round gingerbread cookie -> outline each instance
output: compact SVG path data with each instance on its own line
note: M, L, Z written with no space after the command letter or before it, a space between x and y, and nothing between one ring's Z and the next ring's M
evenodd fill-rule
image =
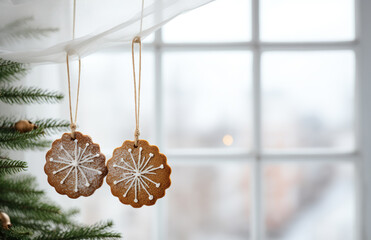
M105 156L100 152L100 148L98 144L93 143L90 137L79 132L75 132L75 139L73 139L70 133L64 133L60 140L59 138L53 142L52 147L46 154L46 162L44 170L48 177L48 181L51 186L53 186L58 193L66 195L71 198L77 198L81 196L89 196L93 194L95 190L99 188L103 183L104 178L108 172L105 163Z
M151 145L145 140L139 140L136 148L133 141L125 141L121 147L115 149L112 158L107 162L108 172L106 181L110 185L112 194L118 197L122 203L129 204L133 207L138 208L144 205L151 205L155 204L156 200L163 197L165 194L165 190L170 187L171 183L170 177L171 169L167 164L167 159L165 155L160 153L158 147Z

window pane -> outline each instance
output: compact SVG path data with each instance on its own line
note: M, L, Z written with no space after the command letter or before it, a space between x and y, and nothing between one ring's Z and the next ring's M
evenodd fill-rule
M267 239L273 240L346 240L355 238L355 181L354 170L352 164L344 163L337 164L323 163L315 163L288 163L266 164L264 171L264 180L265 226Z
M251 206L251 175L250 166L246 164L232 164L195 165L179 165L173 167L172 180L172 190L167 193L169 204L169 239L206 240L230 239L237 240L246 240L250 239L251 225L250 226Z
M132 70L131 53L127 52L122 53L116 52L117 53L99 54L95 54L88 57L82 62L81 89L78 119L79 129L92 137L94 142L101 144L101 148L111 153L114 148L121 146L124 140L133 139L135 126L134 109L134 91ZM154 116L155 112L154 107L154 70L153 65L154 61L152 53L144 52L142 62L142 68L145 69L142 73L141 98L140 121L141 138L146 139L151 142L154 138Z
M205 52L164 52L164 110L165 142L167 147L174 148L205 148L228 147L247 148L251 146L251 137L252 133L251 118L251 53L242 51L234 52Z
M165 42L214 42L229 41L233 42L242 41L247 41L251 39L251 0L219 0L210 3L197 9L176 18L163 27L163 37Z
M270 149L327 148L351 150L354 146L354 87L355 71L354 54L350 51L325 51L321 52L269 52L262 55L263 127L263 146Z
M82 202L80 206L81 212L82 222L86 224L93 224L99 221L111 220L114 222L113 229L122 234L122 239L150 240L156 231L154 222L153 221L156 215L156 207L144 207L137 209L127 205L123 205L118 198L112 195L110 188L106 183L101 188L96 191L93 195L88 198L78 199ZM66 197L64 197L64 202L66 202Z
M261 37L263 41L329 41L352 40L355 36L355 31L354 0L267 0L261 0Z

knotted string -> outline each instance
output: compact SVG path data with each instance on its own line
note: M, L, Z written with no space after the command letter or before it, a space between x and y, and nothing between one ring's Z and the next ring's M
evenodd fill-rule
M70 121L71 125L70 123L71 135L73 139L75 139L75 135L77 118L78 109L79 97L80 86L81 66L81 60L79 56L79 64L78 79L77 94L76 99L75 114L74 118L73 118L71 94L71 81L69 65L69 55L67 52L66 57L67 73L68 83L69 103ZM76 9L76 0L74 0L73 3L73 20L72 25L73 23L72 30L72 39L75 39L75 35Z
M143 21L144 5L144 0L142 0L141 13L140 25L140 29L139 36L134 37L132 41L132 58L133 70L134 90L135 112L135 122L136 124L134 134L134 146L137 147L138 145L139 138L140 134L139 126L140 106L140 101L141 79L141 59L142 45L140 36L142 32ZM135 44L139 44L139 59L138 80L138 90L137 88L137 84L135 70Z
M140 104L140 100L141 80L141 51L142 47L141 40L139 37L135 37L132 42L132 56L133 70L134 90L135 111L135 119L136 125L134 135L134 140L135 138L134 144L136 148L138 145L138 141L140 133L139 126L139 120ZM139 61L138 82L138 90L137 88L137 84L135 70L135 46L136 42L139 46Z
M81 66L81 60L79 57L79 64L78 79L77 94L76 98L75 115L73 119L73 117L71 96L71 84L69 64L69 56L67 52L66 59L67 69L68 83L69 103L70 120L71 124L70 125L71 131L71 135L73 139L75 139L75 135L77 118L78 109L79 97L80 86Z

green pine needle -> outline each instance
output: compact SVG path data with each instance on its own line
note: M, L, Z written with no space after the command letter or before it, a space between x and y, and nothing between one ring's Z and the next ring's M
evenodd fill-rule
M2 87L0 90L0 101L10 104L20 104L43 103L55 103L60 101L63 99L63 95L57 92L45 90L39 88L31 87Z
M109 231L108 229L112 227L112 222L108 221L110 222L104 223L100 223L90 226L76 226L60 231L53 231L36 238L34 240L57 240L74 239L78 240L91 239L101 240L99 239L120 239L120 234Z
M15 194L7 194L0 197L0 208L7 212L15 212L19 214L23 214L24 215L29 214L36 217L38 219L43 220L47 220L54 215L60 216L61 210L55 206L46 203L40 202L35 196L29 197L24 197L20 198Z
M2 28L0 30L0 43L13 43L14 41L21 40L29 38L40 39L41 37L45 37L49 35L50 33L58 31L58 28L41 28L32 26L31 23L34 19L31 15L30 17L26 17L19 19L16 20L7 24Z
M45 134L51 134L59 132L64 130L68 130L70 125L69 121L63 120L59 120L47 118L48 119L30 119L30 121L34 123L38 128L44 130ZM1 134L4 133L12 133L16 132L15 127L14 129L15 124L21 119L12 118L8 117L0 117L0 140L1 138Z
M27 176L19 177L13 177L0 178L0 210L7 212L11 219L14 227L7 231L0 230L0 239L35 239L44 240L81 239L100 239L104 240L113 239L120 239L120 234L111 231L112 222L102 223L89 226L80 225L71 221L71 215L77 212L74 210L65 213L57 206L48 202L45 198L45 194L35 188L36 184L35 178Z
M27 70L24 64L19 63L7 60L1 59L0 57L0 83L12 82L15 81L19 80L23 77L24 77L27 72Z
M23 150L27 149L34 150L41 150L51 146L51 142L47 140L37 140L39 141L31 140L16 140L14 141L8 141L0 142L0 148L11 150Z
M79 212L80 214L80 210L76 208L71 208L73 209L70 209L66 211L65 212L66 216L70 218L76 216Z
M0 157L0 176L7 174L12 174L27 170L27 163L23 161L16 160L12 160L8 158L2 157ZM1 182L2 183L0 180L0 188L4 188L7 186L1 186Z
M31 240L31 237L33 233L30 229L26 228L27 227L16 225L18 226L12 226L11 230L2 230L4 229L0 228L0 237L3 237L0 239L11 240Z
M66 224L70 224L70 220L68 219L67 215L63 213L59 206L49 203L45 198L45 193L35 188L36 184L35 178L27 176L17 177L12 176L8 177L0 178L1 182L0 195L0 209L2 209L14 218L15 217L26 217L31 220L43 221L48 222L52 222L65 225Z
M36 184L36 179L33 177L26 175L24 176L20 176L14 177L14 176L2 178L0 182L0 193L4 194L7 192L14 194L16 194L21 197L26 196L37 196L44 197L42 196L46 193L45 192L34 188Z
M1 27L0 32L4 32L13 29L18 28L23 26L29 22L34 20L35 19L31 16L30 16L22 18L18 19L17 19L7 24L2 28Z
M68 130L70 126L70 122L65 120L58 120L52 119L48 118L50 119L44 119L30 120L39 128L45 130L45 131L47 134L51 134L65 130Z
M1 132L0 130L0 148L8 149L13 150L36 149L42 149L50 146L50 141L43 140L39 140L45 136L45 132L42 128L38 128L29 132L23 133L21 133L15 130L12 132Z
M5 129L10 129L10 128L14 130L14 127L15 123L19 121L19 120L13 117L0 116L0 129L5 128L3 129L7 128Z
M37 140L45 136L45 132L42 128L38 128L29 132L22 133L15 130L15 128L13 132L0 132L0 145L1 143L2 142L9 142L20 141Z

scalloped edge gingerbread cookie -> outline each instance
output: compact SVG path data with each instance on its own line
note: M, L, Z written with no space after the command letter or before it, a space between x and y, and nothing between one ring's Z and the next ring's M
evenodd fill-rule
M54 187L59 194L66 195L71 198L77 198L81 196L91 196L96 190L102 186L104 178L107 174L107 168L105 164L105 156L100 152L100 148L98 144L93 143L92 138L79 132L75 132L75 139L73 139L70 133L64 133L61 138L54 141L50 150L46 154L46 163L44 167L44 170L47 175L47 179L50 185Z
M170 188L171 182L170 176L171 172L171 169L167 163L167 159L165 155L159 152L158 146L150 145L146 140L138 140L138 146L134 148L134 142L129 140L124 142L122 146L115 149L113 152L112 158L108 160L107 164L108 172L106 182L110 185L112 194L117 197L124 204L128 204L135 208L139 208L145 205L149 206L155 204L158 199L162 198L165 194L166 189Z

